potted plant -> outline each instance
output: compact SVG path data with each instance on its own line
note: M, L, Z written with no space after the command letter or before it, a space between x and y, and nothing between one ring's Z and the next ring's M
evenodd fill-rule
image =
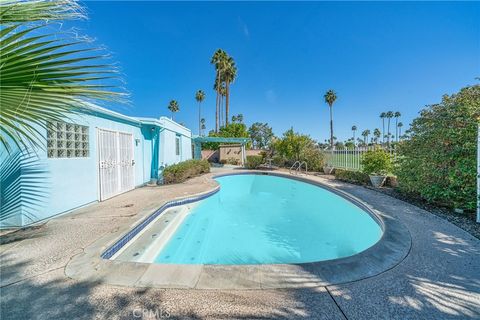
M374 187L381 187L385 181L387 174L391 172L393 166L392 161L390 154L385 151L381 149L376 149L378 150L368 151L363 154L361 161L363 168L364 173L368 174L371 182Z
M332 174L334 170L334 167L327 164L323 166L323 170L325 174Z

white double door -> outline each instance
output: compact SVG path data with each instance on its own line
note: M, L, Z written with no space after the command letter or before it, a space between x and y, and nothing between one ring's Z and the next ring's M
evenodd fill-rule
M130 133L126 133L101 129L97 129L98 141L98 154L100 194L100 200L102 201L124 192L134 189L134 164L133 135Z

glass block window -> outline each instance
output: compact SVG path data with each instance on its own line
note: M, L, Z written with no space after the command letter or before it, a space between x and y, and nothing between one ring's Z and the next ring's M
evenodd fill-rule
M89 157L89 145L88 126L84 126L80 125L63 122L49 122L47 129L47 148L48 158L70 158Z

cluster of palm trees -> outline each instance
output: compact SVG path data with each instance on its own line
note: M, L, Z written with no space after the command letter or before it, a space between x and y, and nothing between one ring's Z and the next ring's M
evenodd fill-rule
M380 138L382 138L381 144L385 145L385 137L387 140L386 144L389 148L391 144L391 139L395 138L398 143L402 138L402 131L403 123L398 121L401 116L400 112L387 111L389 112L382 112L380 116L382 120L382 131L376 127L373 131L373 135L369 143L380 144ZM329 106L330 116L330 139L324 140L330 144L330 148L334 148L336 137L334 136L333 125L333 105L337 99L337 95L334 90L329 89L324 95L324 101ZM370 136L372 132L368 129L362 131L361 135L364 139L358 138L356 139L356 132L358 129L356 125L351 126L352 134L352 138L348 139L347 142L362 145L368 145ZM390 132L391 118L395 118L395 136ZM387 133L385 133L385 119L387 119Z
M213 64L216 72L214 85L214 89L216 93L216 101L215 132L218 132L220 127L225 126L229 124L230 90L230 86L235 80L237 76L237 68L234 59L223 50L221 49L216 50L211 59L211 64ZM195 94L195 99L198 104L198 134L201 136L205 129L205 118L202 118L201 107L202 102L206 99L206 93L202 90L198 90ZM171 100L169 103L168 108L172 114L172 121L174 117L174 114L180 110L179 103L175 100Z
M211 59L211 64L214 65L216 73L214 85L214 89L216 92L216 109L215 132L218 132L220 127L225 126L229 124L229 115L230 93L230 86L235 80L237 76L237 68L234 59L221 49L216 50ZM225 108L225 112L223 112L223 107Z
M383 136L382 143L385 144L385 138L387 138L387 145L390 146L391 140L391 139L395 138L397 143L402 138L401 131L402 126L403 128L403 123L398 121L401 116L401 113L397 111L396 112L390 111L386 111L388 112L382 112L380 115L381 120L382 118L382 122ZM394 137L390 131L391 118L395 118L395 135ZM385 135L385 119L387 119L387 132Z
M356 125L351 126L352 134L352 138L348 139L348 143L349 142L357 143L361 145L368 145L368 143L377 144L381 144L390 147L392 140L395 139L395 142L399 142L403 138L402 131L403 123L398 121L401 116L400 112L387 111L389 112L383 112L379 115L382 120L382 127L383 131L376 127L373 131L373 135L369 141L369 138L372 133L369 129L364 130L360 133L363 139L359 138L356 139L356 132L358 129ZM395 136L390 131L391 119L395 117ZM387 131L385 134L385 119L387 119ZM385 138L387 140L385 143Z

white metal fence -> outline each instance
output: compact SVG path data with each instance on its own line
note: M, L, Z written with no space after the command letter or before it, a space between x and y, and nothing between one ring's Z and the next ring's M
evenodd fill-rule
M362 170L361 160L362 156L365 152L374 150L379 148L383 148L386 151L392 156L393 160L396 160L396 153L395 148L391 147L382 147L378 145L370 146L350 148L334 148L333 150L329 149L321 150L325 157L325 161L327 165L335 168L351 170L358 171Z

